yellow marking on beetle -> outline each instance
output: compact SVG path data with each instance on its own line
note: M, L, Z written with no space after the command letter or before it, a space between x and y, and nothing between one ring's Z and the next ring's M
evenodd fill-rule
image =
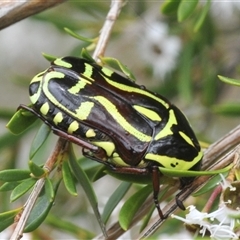
M144 107L137 105L133 105L134 109L135 109L141 114L145 116L151 120L154 121L161 121L161 117L154 111Z
M195 147L192 141L184 132L180 131L179 132L179 133L186 142L194 147Z
M41 89L48 99L49 100L54 104L54 105L59 106L59 101L57 100L56 99L49 90L49 83L53 78L57 78L61 79L65 77L65 74L60 72L51 71L46 74L42 80L42 89Z
M42 86L42 80L44 76L44 74L47 70L44 71L38 74L31 80L30 85L35 83L39 82L39 86L38 87L37 92L30 96L30 99L33 104L35 104L38 100L41 94Z
M50 71L52 72L47 72L43 79L42 80L41 92L42 90L45 95L46 95L47 99L51 101L54 105L58 106L60 105L59 103L54 97L50 91L49 93L49 83L53 78L57 78L61 79L64 78L65 74L60 72Z
M97 96L93 97L88 97L91 98L92 98L98 101L107 111L122 128L127 132L131 134L141 141L144 142L150 142L152 139L152 137L141 132L128 123L125 118L121 115L115 105L111 103L108 99L102 96Z
M58 101L54 95L49 91L49 82L50 82L52 78L58 78L60 79L65 77L65 74L60 72L49 72L45 77L43 83L42 90L49 101L55 105L57 107L63 111L67 114L76 118L77 119L82 120L86 120L91 111L91 110L94 105L94 103L90 102L85 102L81 103L80 107L75 110L75 112L70 110Z
M118 166L125 167L129 167L130 165L125 162L124 161L119 155L118 153L114 152L111 158L110 157L110 162L113 163ZM146 161L142 160L137 166L139 168L145 168L147 165Z
M101 70L106 76L111 77L111 76L114 72L107 68L104 68L104 66Z
M70 92L72 94L78 94L82 88L83 90L87 84L92 84L91 82L83 78L79 78L79 80L76 85L72 86L69 90L68 88L68 92Z
M40 96L40 92L42 92L38 90L37 93L36 93L31 96L30 97L30 101L33 103L31 104L35 104L38 100Z
M51 71L52 72L47 72L43 79L43 83L44 87L43 85L44 92L46 88L48 88L49 81L53 79L53 78L57 78L61 79L65 77L65 74L61 72Z
M163 129L155 136L154 140L158 140L169 135L173 134L173 132L171 130L172 125L176 124L177 126L177 121L173 110L171 109L169 112L169 118L167 123Z
M73 121L69 126L67 130L68 133L71 134L78 129L79 129L79 123L77 121Z
M53 119L53 121L55 124L56 125L59 123L61 123L63 119L63 115L62 112L58 112Z
M38 74L31 80L30 84L36 82L41 82L42 78L43 78L44 74L47 70L44 71Z
M111 157L115 149L115 147L114 143L110 142L102 141L103 142L99 141L94 141L90 142L93 143L93 144L100 147L105 150L108 157Z
M58 65L56 66L61 66L66 68L70 68L68 69L72 68L72 64L71 64L67 62L62 60L62 58L58 58L54 60L54 64Z
M82 102L78 109L75 110L76 114L77 118L81 120L86 120L91 112L92 108L93 108L94 104L93 102ZM75 115L75 114L71 113L74 115Z
M183 170L188 170L190 169L201 160L203 155L202 151L200 151L198 155L191 161L187 161L179 159L172 157L164 156L151 153L147 153L145 156L145 160L146 159L158 162L159 163L164 167L168 169Z
M83 75L89 78L93 81L95 80L93 79L92 78L93 68L90 64L86 63L84 64L85 66L85 70L83 74Z
M43 115L47 115L48 111L49 111L50 107L48 102L46 102L41 106L40 110Z
M85 134L87 138L95 137L96 135L95 131L92 129L88 129L90 130L87 130L86 134Z
M113 81L108 78L104 76L103 76L108 83L113 86L124 91L129 92L133 92L144 95L145 96L149 97L159 102L167 109L169 108L169 104L160 98L151 93L146 91L142 89L137 88L125 85L125 84L118 83L114 81Z
M123 159L118 155L120 154L118 154L115 152L114 152L111 158L111 163L113 163L118 166L124 167L128 167L129 165L123 161Z

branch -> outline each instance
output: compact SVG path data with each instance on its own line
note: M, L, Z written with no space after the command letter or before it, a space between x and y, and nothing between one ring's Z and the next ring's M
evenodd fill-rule
M112 0L111 2L111 6L109 11L102 29L100 33L99 39L95 50L93 54L93 59L97 61L99 58L100 57L104 55L106 49L107 43L109 39L112 29L117 18L121 10L121 8L123 4L122 0Z
M23 208L23 212L22 212L18 222L10 239L11 240L17 240L21 239L25 225L33 207L45 183L45 176L37 181L30 195ZM43 168L47 170L48 174L52 171L57 158L66 146L66 140L59 138L54 150L46 162Z
M23 0L25 1L1 1L0 4L0 30L5 28L23 19L36 14L54 6L61 3L67 1L65 0L50 0L52 1L46 0L36 0L32 1L28 0Z

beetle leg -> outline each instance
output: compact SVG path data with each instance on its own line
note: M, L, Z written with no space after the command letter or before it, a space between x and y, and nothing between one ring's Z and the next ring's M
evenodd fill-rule
M20 104L17 109L17 111L21 109L24 109L34 114L35 115L39 116L39 114L37 113L31 108L25 105L21 104Z
M100 163L105 165L111 168L112 170L113 165L111 163L107 162L107 160L108 158L104 149L98 147L97 151L92 151L86 148L83 148L82 151L83 156L85 156L85 157Z
M61 130L53 126L50 126L50 127L54 134L58 135L60 137L65 139L82 147L94 152L98 152L100 148L90 143L85 141L78 137L76 137L72 135L68 134Z
M179 198L181 192L178 194L177 194L175 198L177 206L182 210L186 210L186 209L183 203Z
M148 168L144 168L124 167L119 167L107 161L100 159L95 155L89 154L86 150L85 152L83 148L83 155L86 157L103 164L110 168L111 170L117 173L128 174L137 174L146 175L150 173L150 171ZM152 176L153 190L153 198L155 206L161 219L165 219L166 218L163 214L160 207L158 199L159 190L160 180L159 182L160 176L158 167L153 166L151 169Z
M21 104L18 108L17 110L22 109L24 109L30 112L35 115L39 118L47 125L50 127L54 134L58 135L58 136L76 144L93 152L97 154L100 154L100 152L103 156L103 151L105 152L104 150L90 143L85 141L78 137L76 137L65 132L61 130L56 127L52 126L51 123L50 123L32 108Z
M185 178L180 178L180 187L181 191L176 195L175 200L176 198L176 203L179 208L183 210L187 210L186 209L183 203L179 198L181 194L183 189L188 189L191 184L193 181L195 177L183 177Z
M83 149L83 155L88 158L90 159L98 162L105 165L111 169L111 171L113 171L117 173L127 174L146 175L150 173L148 169L146 168L142 168L128 167L124 167L118 166L106 160L106 162L104 159L100 159L98 158L98 154L91 154L92 152L85 151L85 149Z
M177 194L176 194L175 198L177 206L182 210L186 210L186 209L182 201L182 200L179 199L180 196L182 191L181 191ZM185 188L189 187L189 184L185 184L185 187L183 184L181 190L183 190Z
M152 169L152 176L153 192L153 198L155 205L156 208L161 219L165 219L166 218L163 214L160 207L159 203L158 198L160 187L160 175L159 168L157 166L153 166Z

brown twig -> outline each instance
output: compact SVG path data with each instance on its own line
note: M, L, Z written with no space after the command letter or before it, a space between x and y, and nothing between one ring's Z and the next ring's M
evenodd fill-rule
M1 1L0 4L0 30L5 28L19 21L32 15L34 15L47 9L55 6L56 5L66 1L67 0L50 0L52 1L46 0L35 0L33 1L26 0L22 1Z
M99 39L97 45L93 54L93 59L97 61L99 60L99 57L104 56L104 55L109 38L114 25L117 18L121 10L122 4L123 6L123 1L121 0L112 0L111 2L111 6L106 18L105 22L102 29L100 33Z
M10 239L11 240L17 240L21 239L25 225L33 207L44 185L45 181L45 177L39 179L34 186L34 188L31 193L25 204L23 208L23 210L12 235ZM52 153L47 160L43 168L46 169L48 174L52 171L58 157L63 150L66 146L66 140L59 138L59 139Z

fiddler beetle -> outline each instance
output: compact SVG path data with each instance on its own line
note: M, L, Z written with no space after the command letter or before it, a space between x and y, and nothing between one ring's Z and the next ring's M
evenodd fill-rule
M44 121L52 130L56 134L82 147L84 156L104 164L117 173L143 175L151 175L153 184L153 198L160 217L164 218L158 202L158 197L160 181L160 167L177 170L199 170L203 154L193 131L183 113L165 98L148 90L144 87L119 74L88 60L74 57L65 57L54 60L49 68L35 76L30 83L29 90L32 107L21 105L19 107L28 110ZM194 177L180 177L181 189L193 181ZM177 199L178 206L184 208L183 204Z

